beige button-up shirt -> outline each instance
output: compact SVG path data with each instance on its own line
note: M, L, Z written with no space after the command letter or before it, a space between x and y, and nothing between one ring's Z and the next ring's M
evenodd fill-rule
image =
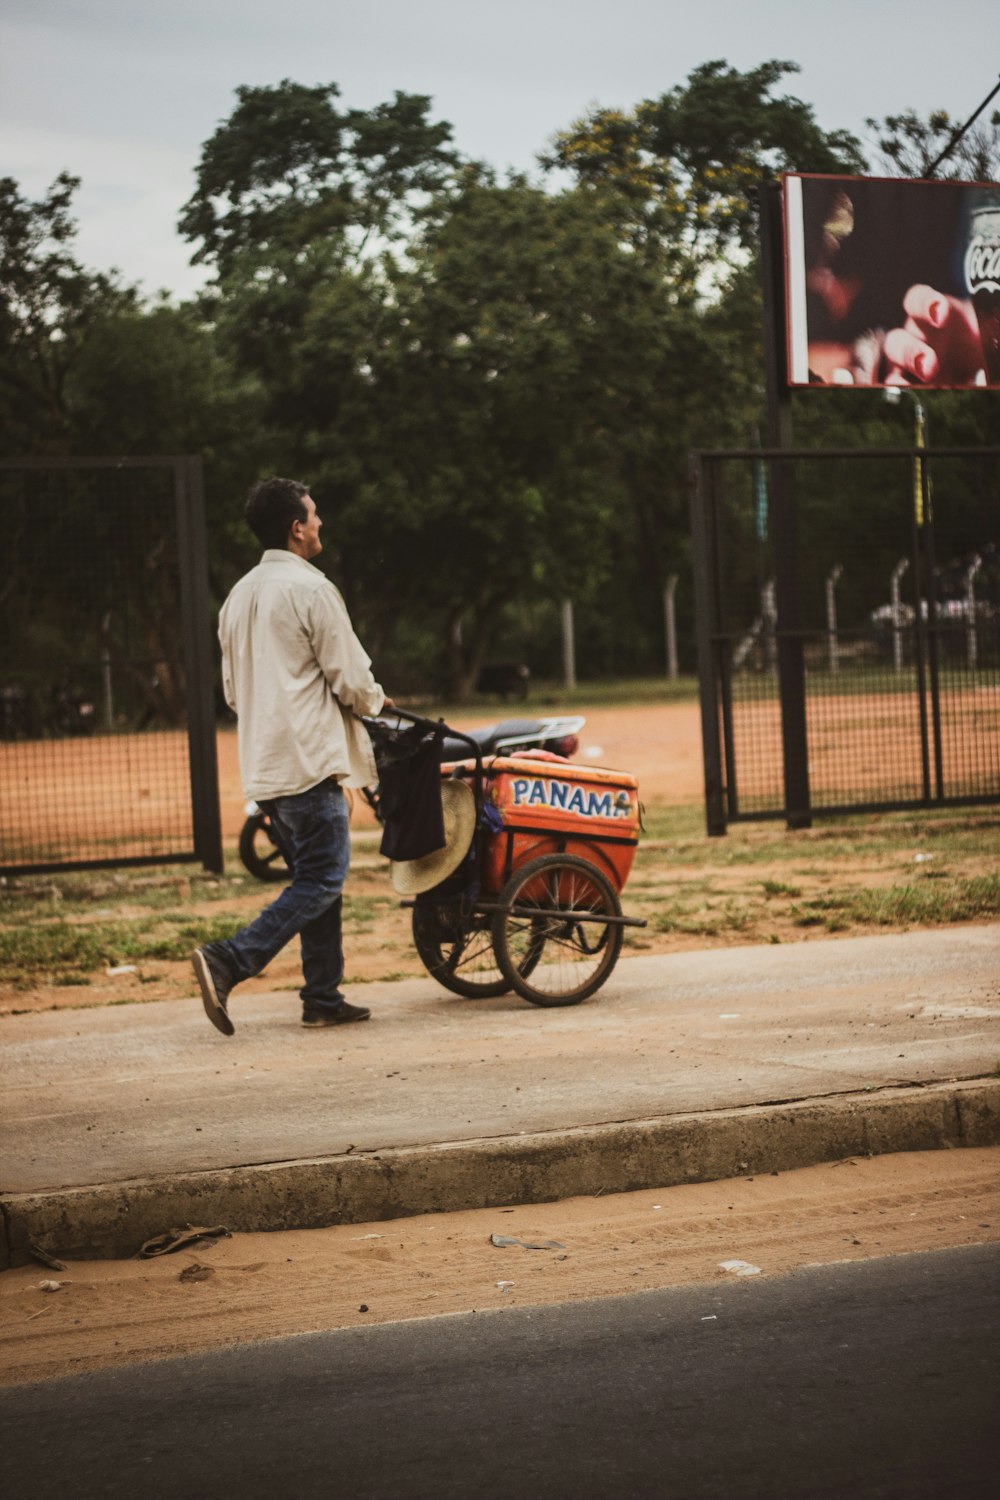
M331 777L350 787L374 783L376 773L369 737L357 716L378 714L386 695L371 673L371 663L354 632L343 599L333 584L313 565L289 550L267 549L258 565L238 582L223 605L219 621L225 699L237 715L240 768L245 795L256 800L300 793Z

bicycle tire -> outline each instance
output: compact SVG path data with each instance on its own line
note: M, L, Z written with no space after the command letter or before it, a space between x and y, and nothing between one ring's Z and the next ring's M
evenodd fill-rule
M265 813L259 812L248 817L241 830L239 838L239 856L247 871L256 878L265 882L282 882L291 879L291 872L284 856L271 833Z
M489 924L476 921L471 915L461 920L443 906L428 902L416 902L412 914L412 936L417 953L429 974L448 990L465 998L476 999L496 997L509 992L511 985L499 970L495 958Z
M576 1004L594 994L608 978L619 958L625 929L616 922L601 923L600 917L621 917L621 905L616 891L602 871L588 861L572 854L541 855L515 872L500 894L504 909L494 915L492 922L493 945L498 966L519 996L543 1008Z

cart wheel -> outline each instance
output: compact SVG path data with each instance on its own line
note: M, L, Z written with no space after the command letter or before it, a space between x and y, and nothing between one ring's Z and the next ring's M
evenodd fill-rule
M624 935L623 926L601 918L622 916L618 895L603 873L585 859L564 854L543 856L522 866L503 889L500 899L506 909L493 915L492 927L493 944L500 969L517 993L534 1004L547 1007L576 1004L594 993L607 979L619 957Z
M498 968L492 944L488 915L463 912L462 903L453 900L439 903L422 902L418 899L412 911L412 934L417 953L431 976L453 993L472 999L495 997L508 993L511 985Z
M268 882L288 881L292 876L284 855L277 844L265 814L260 812L249 816L242 827L239 839L239 852L240 858L248 872L260 880Z

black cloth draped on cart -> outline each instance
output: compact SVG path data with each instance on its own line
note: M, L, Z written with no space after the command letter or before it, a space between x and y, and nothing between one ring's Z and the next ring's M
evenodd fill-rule
M419 724L373 738L379 775L380 801L384 827L379 853L397 862L418 859L444 847L446 841L442 808L440 767L443 727L440 723L432 728Z

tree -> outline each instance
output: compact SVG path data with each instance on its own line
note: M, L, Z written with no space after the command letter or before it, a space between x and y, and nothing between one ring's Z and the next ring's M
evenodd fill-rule
M613 185L653 229L687 250L696 270L703 273L707 262L753 246L756 223L754 192L759 181L785 170L831 172L864 170L860 144L847 131L823 132L810 106L791 96L773 97L773 90L785 75L799 70L793 62L770 60L743 74L718 59L695 68L686 82L655 99L643 101L630 113L598 108L559 136L544 163L570 170L581 183Z
M888 175L918 178L924 177L960 127L944 110L934 111L925 119L910 110L882 119L866 118L866 128L876 133L877 167ZM936 171L934 175L944 180L995 181L1000 175L1000 111L994 110L986 120L973 125L961 138Z
M259 458L245 436L257 430L249 408L252 396L224 364L213 333L191 307L143 306L136 291L82 266L72 251L76 228L70 205L79 180L63 173L39 203L29 202L9 178L0 183L0 404L4 456L47 458L200 452L206 463L210 524L218 535L224 494L227 513ZM107 651L124 695L163 722L181 722L184 711L172 494L169 476L127 470L110 480L91 470L69 467L57 472L16 470L5 476L3 497L8 542L0 569L0 635L9 670L45 683L55 661L75 659L93 664ZM36 515L46 510L59 517L56 532L39 527ZM47 580L42 603L36 587L39 567Z
M636 567L656 574L660 594L666 538L687 529L684 484L673 493L665 528L663 487L685 427L675 418L711 357L691 304L681 305L654 246L642 254L621 239L618 205L609 195L574 188L551 195L519 178L502 184L485 174L470 171L458 195L437 210L403 263L392 268L381 333L365 354L376 418L364 473L358 476L345 520L355 572L366 570L361 540L367 533L370 598L380 581L388 609L409 622L437 614L444 667L454 692L467 693L513 604L575 596L606 618L615 598L627 596ZM645 502L660 518L636 541L636 523ZM621 661L636 642L634 623L617 655ZM355 441L361 424L348 424Z
M72 243L78 230L69 209L80 179L61 172L43 198L34 202L22 196L13 178L0 178L0 425L4 454L13 455L67 450L72 428L67 402L67 384L96 322L104 317L133 310L138 303L134 289L122 286L116 277L88 271L74 258Z
M393 100L367 111L338 109L339 87L334 83L309 87L286 80L276 86L237 88L237 107L203 147L195 191L183 210L178 226L183 236L197 245L192 262L210 264L225 276L241 253L265 256L304 249L320 239L329 239L359 254L373 237L389 238L398 232L407 204L416 196L438 190L458 160L449 147L450 125L428 120L429 97L396 92Z
M742 446L762 418L763 397L759 274L757 266L757 185L785 169L830 172L863 169L859 143L846 132L821 130L809 105L776 91L784 76L797 70L793 63L771 60L744 74L717 60L694 69L685 83L628 111L596 110L559 136L544 163L571 171L583 189L615 203L622 237L664 280L660 306L668 306L655 380L644 403L634 403L618 430L618 453L626 465L624 485L630 522L616 566L636 614L645 665L663 659L660 632L662 590L668 573L683 569L688 553L686 455L689 448L733 442ZM625 612L615 618L620 634Z

